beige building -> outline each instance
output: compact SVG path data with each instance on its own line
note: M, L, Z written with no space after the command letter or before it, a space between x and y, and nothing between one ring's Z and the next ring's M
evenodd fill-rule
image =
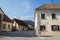
M60 35L60 4L45 4L41 6L37 8L36 8L34 17L35 23L35 27L36 35Z
M28 30L28 25L24 22L21 20L14 18L13 21L13 29L11 30L15 30L15 29L19 31Z
M5 14L1 8L0 9L0 31L11 31L12 27L12 20L6 15Z

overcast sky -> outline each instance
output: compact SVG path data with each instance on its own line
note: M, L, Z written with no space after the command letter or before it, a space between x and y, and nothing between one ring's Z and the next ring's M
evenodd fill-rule
M18 18L24 20L34 20L34 12L35 8L36 8L44 4L51 4L51 2L52 4L51 0L0 0L0 6L3 10L6 15L12 19L13 18ZM60 4L60 0L54 0L53 4L54 3L55 4Z

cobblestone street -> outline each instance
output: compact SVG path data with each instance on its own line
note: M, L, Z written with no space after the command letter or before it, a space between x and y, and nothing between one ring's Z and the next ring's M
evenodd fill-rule
M40 36L42 37L37 37L33 35L33 31L19 31L15 32L0 32L0 40L60 40L60 36L42 36L44 37ZM23 33L22 34L22 32L23 32Z
M53 37L0 37L0 40L60 40L60 36L55 36Z

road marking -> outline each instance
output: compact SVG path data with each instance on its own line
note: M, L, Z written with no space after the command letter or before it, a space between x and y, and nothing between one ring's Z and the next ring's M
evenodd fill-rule
M40 37L38 38L45 39L44 37Z

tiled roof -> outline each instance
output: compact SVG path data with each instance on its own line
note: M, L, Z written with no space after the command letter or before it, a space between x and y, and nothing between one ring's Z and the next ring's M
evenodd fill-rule
M40 9L44 10L45 9L49 9L47 10L52 9L59 9L60 11L60 4L45 4L37 8L36 9L36 10Z
M2 11L3 17L3 21L7 22L11 22L12 24L12 20L6 15L5 14L1 8L0 9Z
M12 21L8 16L4 14L3 17L3 21L9 22L13 22Z
M15 22L19 25L26 26L27 28L28 25L24 22L21 20L14 18L13 21L17 21Z

